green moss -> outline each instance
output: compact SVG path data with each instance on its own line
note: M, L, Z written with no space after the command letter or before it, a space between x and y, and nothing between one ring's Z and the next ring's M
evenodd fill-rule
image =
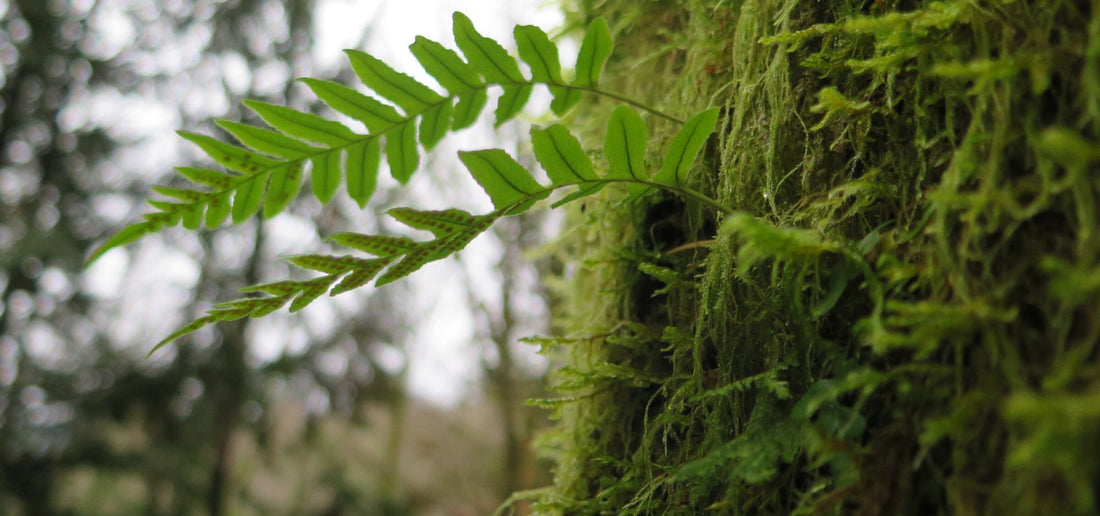
M1100 6L1068 1L665 1L591 0L578 7L572 19L607 16L617 40L605 83L668 112L691 113L713 104L724 108L719 130L696 174L699 188L742 212L723 221L706 208L659 197L641 206L617 206L614 191L574 215L575 228L561 250L577 268L561 282L560 332L578 339L558 342L568 364L559 375L558 428L544 440L557 461L556 486L539 495L538 510L563 514L1096 514L1100 448L1100 350L1100 215L1095 207L1100 190ZM598 136L611 104L591 104L576 121ZM676 127L647 119L657 141L670 139Z

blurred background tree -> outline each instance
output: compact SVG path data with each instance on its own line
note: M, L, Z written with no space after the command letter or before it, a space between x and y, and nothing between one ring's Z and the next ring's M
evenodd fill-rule
M521 403L541 390L542 368L512 351L519 336L537 331L542 297L514 294L538 284L535 266L520 259L516 235L532 234L539 221L524 220L493 244L508 249L502 266L515 281L468 290L476 308L471 346L483 363L485 389L475 389L450 410L410 396L406 387L410 364L407 296L400 286L325 304L298 317L269 318L257 324L222 325L146 359L148 347L173 326L202 311L196 300L225 300L245 285L288 273L276 258L341 227L379 224L373 217L349 206L296 206L280 217L199 236L179 231L106 256L92 271L82 271L84 252L94 242L137 217L146 188L176 165L199 158L154 128L209 128L209 118L250 119L238 108L241 97L309 107L291 77L334 74L313 65L314 0L110 0L0 0L0 514L484 514L512 491L544 483L545 468L529 452L531 434L544 416ZM393 205L383 192L375 202Z

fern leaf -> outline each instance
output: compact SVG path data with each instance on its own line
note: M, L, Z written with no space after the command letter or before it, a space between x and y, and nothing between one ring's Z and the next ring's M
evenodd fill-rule
M580 102L582 96L580 91L572 89L568 89L556 87L551 87L553 98L550 105L552 113L558 116L563 116L574 106Z
M331 147L345 145L357 139L360 136L338 122L331 121L310 113L305 113L281 106L253 100L245 100L244 104L257 113L266 122L274 128L290 136L304 140L319 143Z
M533 81L546 83L553 97L551 109L555 115L562 116L581 99L580 91L559 86L553 84L564 84L561 72L558 50L543 30L535 26L523 25L515 27L514 34L520 56L530 66Z
M418 270L431 261L435 251L434 246L424 244L404 255L402 259L392 266L383 274L378 279L375 284L377 286L382 286L407 276Z
M539 184L532 178L527 170L503 150L491 149L485 150L459 153L460 159L490 198L497 210L505 210L506 214L522 212L538 199L546 197L550 191Z
M322 276L303 281L280 281L252 286L241 290L246 293L261 292L271 296L242 298L215 305L206 315L180 328L156 345L151 353L173 340L210 324L249 317L254 318L262 317L282 307L292 300L289 311L294 312L302 309L328 290L340 277L345 279L332 288L331 296L367 283L391 262L394 258L364 259L347 256L305 255L292 258L291 262L301 267L326 273Z
M328 204L332 199L342 180L340 167L341 161L341 152L329 152L316 156L311 159L312 168L311 173L311 179L312 191L322 204Z
M236 320L247 317L256 318L265 316L280 308L293 298L299 306L292 305L292 311L303 307L315 298L318 287L321 293L338 278L330 275L305 281L283 281L258 285L243 289L244 292L264 292L272 295L268 297L241 298L218 304L209 310L206 315L178 329L161 341L150 351L150 355L158 349L171 341L214 323Z
M233 192L228 190L223 193L215 196L210 199L207 204L207 209L205 217L205 225L209 228L215 228L219 226L229 217L231 210L231 193Z
M446 212L421 212L415 215L415 210L407 210L397 215L410 220L421 218L428 220L442 216L446 218L451 229L449 232L440 228L439 238L426 242L418 243L411 249L405 252L400 260L388 269L376 282L376 286L381 286L406 276L418 270L426 264L446 257L462 249L477 236L490 227L492 223L502 215L500 211L481 216L474 216L459 210L446 210Z
M416 125L410 120L398 129L387 133L385 148L386 155L391 175L402 184L406 184L417 168L419 160L416 137Z
M380 60L364 52L353 50L345 50L355 72L364 83L378 94L392 101L404 110L407 115L421 112L445 100L438 93L407 75L396 71Z
M183 206L184 207L188 205L186 203L182 203L153 199L147 199L146 203L154 207L159 211L164 212L171 216L177 217L181 214Z
M444 137L450 128L452 106L449 102L444 102L438 106L427 111L421 117L421 123L419 133L420 143L424 146L425 150L430 150Z
M488 95L485 89L478 89L467 95L460 96L453 109L452 124L452 129L455 130L463 129L473 124L477 119L488 100Z
M538 27L529 25L519 25L514 28L514 35L520 57L529 65L533 81L540 82L562 84L561 70L557 48L549 39L545 32Z
M357 268L347 275L331 290L330 295L334 296L361 287L373 279L387 266L394 260L391 258L380 258L376 259L363 260Z
M618 179L631 179L637 181L648 181L644 160L647 141L647 126L635 110L627 106L618 106L609 118L604 145L604 149L609 165L606 177ZM626 186L632 197L637 197L649 188L643 184L633 183Z
M120 231L93 252L90 261L110 249L179 222L189 229L219 225L229 216L236 224L262 210L266 218L281 212L300 193L305 161L309 160L311 190L322 203L330 203L346 174L347 195L364 208L377 186L377 175L383 152L393 178L405 184L420 164L419 145L431 150L447 133L467 127L479 117L487 102L487 86L503 89L494 112L497 126L515 117L526 105L536 84L546 85L554 97L550 108L560 116L577 103L582 90L595 91L613 44L607 22L599 17L590 26L579 51L575 77L569 85L563 80L558 48L538 26L517 26L514 32L519 56L531 68L530 80L500 43L479 33L466 15L454 13L454 36L462 55L422 36L409 47L425 71L448 92L446 96L362 51L345 51L354 71L375 97L326 80L301 79L327 106L364 124L366 135L324 117L258 101L245 101L273 130L226 121L218 124L242 144L237 146L194 133L180 133L227 170L182 167L178 171L198 188L154 188L164 199L149 201L159 211L145 216L145 221ZM525 168L503 150L493 149L458 153L461 160L492 201L495 211L478 216L456 209L429 211L400 208L388 214L408 227L431 232L434 238L425 242L396 236L343 233L330 237L331 242L372 255L369 259L352 256L307 255L291 258L293 264L322 274L309 280L265 283L244 290L261 294L218 304L197 320L177 330L158 346L209 324L248 317L260 317L290 303L290 312L300 310L326 292L334 296L374 281L377 287L411 274L425 265L461 250L502 216L521 213L558 188L577 187L558 204L591 194L613 182L625 182L632 197L659 186L725 209L682 185L717 120L717 110L708 110L693 117L671 142L660 172L652 181L644 166L648 129L636 110L626 106L616 109L609 120L604 150L609 168L601 177L577 139L561 124L531 131L535 156L550 176L551 186L540 185ZM677 121L674 117L645 108L658 116Z
M700 113L689 119L671 141L660 169L653 179L657 183L680 186L684 184L698 154L714 130L719 114L718 108L711 108Z
M495 123L495 127L499 127L520 112L528 100L533 90L532 86L528 84L505 87L503 93L499 99L497 108L494 113L496 119Z
M580 91L574 89L552 86L548 86L553 96L550 106L551 112L558 116L563 116L574 106L580 102L582 96Z
M478 74L452 50L445 47L437 42L421 36L417 36L416 40L409 48L423 68L442 86L453 95L461 95L484 86L484 82Z
M230 187L233 181L232 177L223 172L209 169L189 167L177 167L176 170L183 176L192 182L213 188L217 190L224 190Z
M355 233L338 233L329 237L330 241L339 245L362 251L380 257L390 257L403 254L415 248L417 242L407 238L383 235L367 235Z
M456 43L465 56L472 68L483 76L486 80L503 88L503 92L495 112L497 126L514 117L525 105L532 91L532 85L523 75L517 63L496 40L480 35L467 16L457 12L453 15L454 25L454 32Z
M456 43L472 67L488 81L495 84L523 83L527 80L522 74L517 63L497 41L481 35L476 29L468 17L456 11L453 16L453 29Z
M262 210L264 218L269 218L283 211L297 195L300 189L302 180L302 167L301 162L291 162L272 171L268 184L268 188Z
M431 262L445 258L464 248L502 216L520 213L555 189L578 185L582 188L570 198L586 195L611 182L623 182L644 188L652 186L643 169L646 132L645 124L633 109L621 108L614 113L608 131L610 143L604 147L612 170L601 178L577 140L560 124L531 131L536 156L551 178L551 187L540 185L523 167L504 151L495 149L459 153L460 158L492 200L496 210L481 217L456 209L429 211L401 208L390 210L389 215L406 226L431 232L435 239L421 242L404 237L342 233L330 236L330 242L374 255L372 259L349 256L309 255L295 257L290 260L296 266L324 274L311 280L268 283L249 288L245 292L263 292L271 297L245 298L217 305L205 316L177 331L163 343L212 323L247 317L259 317L290 302L290 311L300 310L325 292L335 295L360 287L373 280L378 287L411 274ZM673 152L685 155L669 161L685 162L696 154L701 146L699 133L713 125L714 115L706 112L696 116L700 128L684 132ZM156 213L148 223L167 224L172 213ZM706 198L677 185L660 185L696 198ZM167 190L169 198L193 195ZM252 195L238 188L237 197ZM411 119L405 126L415 127ZM254 179L248 177L242 186ZM340 153L325 153L337 157ZM681 167L669 168L677 172ZM193 217L192 211L184 217Z
M291 313L299 311L311 303L317 298L328 291L337 278L335 275L329 275L302 282L302 288L289 307Z
M345 163L347 187L348 194L361 208L365 208L376 187L378 170L381 158L381 149L377 139L369 139L346 148L347 158Z
M393 107L345 86L333 82L309 78L299 79L309 87L317 97L334 110L361 122L372 133L380 132L396 124L401 123L404 119Z
M211 315L219 315L228 319L238 319L243 317L247 317L254 312L264 312L269 307L270 303L261 303L262 301L274 298L242 298L216 304L208 313Z
M440 211L425 211L406 208L398 208L387 211L390 216L408 226L432 232L437 237L446 237L468 228L472 226L475 221L475 217L467 212L456 209L451 209Z
M184 211L181 218L181 222L184 228L192 231L197 230L202 226L206 206L202 203L197 203Z
M319 149L274 131L235 122L222 120L215 123L232 135L244 145L257 151L269 155L289 159L299 159L314 153Z
M238 224L249 218L257 213L261 207L264 197L265 191L271 171L247 179L237 186L235 192L233 199L231 215L233 223Z
M532 128L531 132L532 144L536 158L546 172L554 186L577 184L600 180L593 168L591 161L577 139L563 126L555 124L544 129ZM556 207L576 199L590 195L605 187L607 183L595 183L581 188L552 205Z
M586 33L579 51L576 66L576 73L573 84L582 87L595 88L598 84L604 66L611 53L613 42L607 22L603 17L598 17L591 23Z
M532 144L536 158L546 171L553 184L558 185L577 183L598 179L588 155L582 148L578 140L562 125L554 124L544 129L532 128L531 132Z
M180 131L178 134L183 138L195 144L216 162L229 170L239 172L243 174L254 174L263 169L272 167L278 164L278 161L272 159L201 134Z
M240 319L244 317L257 318L265 316L280 308L286 304L287 298L269 297L262 298L248 298L235 300L216 305L214 309L210 311L211 315L217 314L225 318L224 320Z
M286 280L255 285L245 287L240 290L243 293L253 293L260 292L276 296L284 296L292 294L298 291L298 282Z
M303 255L290 258L290 262L299 267L320 272L327 274L340 274L346 272L354 267L359 259L349 256L315 255Z
M151 219L127 227L115 234L106 241L98 246L89 256L85 263L89 264L95 261L107 251L111 249L129 244L136 241L145 235L157 232L164 226L163 222L157 219Z
M151 190L164 196L184 201L190 203L200 200L206 197L206 193L195 190L178 188L153 186Z
M242 317L230 317L219 314L211 314L197 319L186 325L178 329L157 343L147 355L150 356L162 347L175 339L194 332L210 324L226 321L239 319Z

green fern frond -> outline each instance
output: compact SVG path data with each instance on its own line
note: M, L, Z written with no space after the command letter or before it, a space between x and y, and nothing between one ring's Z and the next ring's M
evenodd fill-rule
M502 89L495 111L497 125L517 116L536 85L546 86L552 95L551 111L561 116L578 102L582 91L604 95L624 102L610 116L603 150L608 168L601 175L575 137L561 124L531 130L534 154L551 181L545 186L505 151L497 149L459 152L459 158L492 201L495 211L481 216L454 209L426 211L398 207L387 214L410 228L429 231L435 238L424 241L395 236L342 233L330 237L333 243L368 254L370 258L311 254L291 258L290 263L321 275L307 280L287 280L248 287L243 293L256 295L217 304L202 317L177 330L154 348L213 323L264 316L288 304L291 312L302 309L323 294L336 295L374 282L377 287L402 278L430 263L457 253L501 217L523 213L558 189L570 190L554 207L595 193L612 183L623 183L631 200L655 189L664 189L698 201L728 214L732 211L686 186L688 173L718 119L718 109L709 109L688 120L672 141L658 173L650 176L646 158L648 128L636 108L676 122L680 120L630 99L598 89L599 77L613 47L609 29L603 18L592 22L579 49L575 77L569 83L564 80L557 48L543 30L533 26L516 26L514 33L519 56L531 71L529 79L500 43L479 33L466 15L454 13L454 37L461 54L420 36L409 48L423 68L446 92L441 93L362 51L346 50L351 67L371 95L333 82L310 78L300 79L330 108L363 124L363 133L318 115L258 101L244 103L271 127L261 128L230 121L217 123L240 143L239 147L205 135L181 132L181 136L198 147L223 169L182 167L177 172L192 185L186 188L157 187L152 190L163 198L148 201L157 211L110 238L90 255L90 262L109 250L179 223L192 230L221 225L228 217L236 224L261 212L266 219L282 212L298 195L307 172L313 194L322 204L330 203L343 183L350 198L364 208L374 191L383 153L392 176L401 183L407 182L420 164L420 147L429 150L449 133L471 125L488 103L488 87Z
M532 128L531 135L536 158L552 182L548 185L539 184L526 169L505 152L497 149L459 152L460 158L489 197L497 210L509 215L523 212L536 202L547 197L555 190L577 187L575 192L553 206L592 194L611 183L623 183L630 195L627 200L635 198L654 188L667 190L705 203L724 213L731 213L730 209L685 186L686 175L702 147L702 143L687 145L682 142L700 138L699 133L710 135L717 119L717 108L708 109L694 116L673 140L667 162L670 158L677 163L672 170L684 170L679 174L650 175L645 160L648 127L635 110L627 106L619 106L609 119L604 149L608 167L604 175L597 174L589 157L575 137L563 126L554 124L546 128Z
M400 237L343 233L331 236L330 240L338 244L373 255L373 259L345 255L301 255L288 260L295 266L324 274L318 277L301 281L286 280L244 288L243 293L263 293L265 297L246 297L215 305L206 315L180 328L157 344L150 353L175 339L198 330L207 325L249 317L254 318L261 317L289 303L291 313L300 310L327 292L333 296L364 286L377 277L376 286L381 286L411 274L428 263L445 258L465 247L474 238L488 229L503 213L497 212L477 217L461 210L423 211L408 209L394 209L389 212L390 216L412 228L428 230L437 238L422 242Z
M346 50L347 57L358 78L375 96L332 82L310 78L300 79L330 108L362 123L367 131L359 132L324 117L258 101L244 102L270 126L271 130L223 120L217 124L239 141L241 147L195 133L179 133L227 170L191 169L180 175L198 187L177 191L157 191L173 200L151 202L160 215L124 230L91 253L89 263L110 249L181 222L188 228L217 227L229 216L237 224L261 211L265 218L281 213L298 194L304 174L309 174L313 195L324 204L330 202L343 182L350 197L363 208L373 193L383 153L392 176L402 184L408 181L420 165L420 146L429 151L450 132L471 126L488 103L488 87L497 87L503 90L494 112L497 126L515 117L526 104L535 85L547 86L553 96L552 111L563 116L585 91L613 97L671 120L675 118L596 87L613 43L606 22L599 18L589 27L578 55L576 77L568 83L563 79L557 48L540 28L519 25L514 32L521 59L531 68L531 79L524 75L517 60L508 54L500 43L479 33L467 16L454 13L454 37L465 60L454 51L420 36L409 48L426 72L447 91L444 95L362 51Z
M249 287L245 292L260 292L268 297L250 297L216 305L203 317L174 332L156 347L212 323L264 315L290 302L291 312L299 310L326 292L336 295L365 285L376 278L375 285L381 286L409 275L431 262L445 258L461 250L503 216L521 214L557 190L576 188L554 206L593 194L611 183L623 183L632 197L654 188L664 189L701 201L725 213L732 211L683 185L707 136L713 131L717 118L716 107L699 113L673 138L659 173L651 178L644 160L647 143L645 122L631 107L617 108L608 123L609 142L605 144L608 172L600 176L577 139L565 127L556 124L543 128L532 128L531 135L536 159L547 173L551 184L540 184L529 171L503 150L495 149L459 152L460 159L493 203L495 211L484 215L475 215L456 209L429 211L400 208L389 210L388 215L410 228L431 232L435 238L427 241L418 241L403 237L341 233L329 237L332 243L370 254L372 258L348 256L304 255L289 260L296 266L324 274L319 277L302 281L282 281Z

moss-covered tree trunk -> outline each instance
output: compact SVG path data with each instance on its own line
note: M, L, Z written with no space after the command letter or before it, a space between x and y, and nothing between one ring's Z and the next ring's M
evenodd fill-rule
M574 22L606 15L617 43L604 83L670 112L693 113L713 104L724 108L719 130L697 166L698 187L741 212L724 218L704 206L656 196L646 206L616 206L614 191L575 214L576 230L565 250L577 269L562 294L561 350L571 363L559 373L558 431L545 440L558 456L557 485L536 507L561 514L1096 514L1100 487L1100 214L1100 1L991 0L679 1L583 1ZM597 139L612 103L593 103L578 116ZM654 137L668 139L676 128L664 120L648 119Z

